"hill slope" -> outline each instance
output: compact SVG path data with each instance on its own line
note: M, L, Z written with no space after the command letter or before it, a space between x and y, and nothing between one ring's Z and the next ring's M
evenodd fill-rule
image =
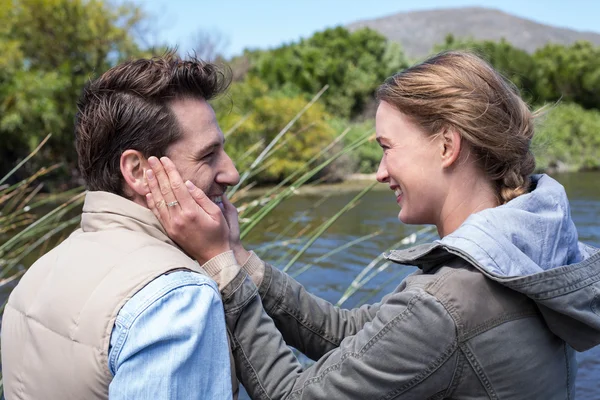
M443 42L447 34L451 33L456 37L461 38L470 37L481 40L498 40L504 38L515 46L530 52L550 42L567 45L579 40L586 40L600 46L600 34L592 32L581 32L569 29L550 26L512 15L498 10L476 7L441 9L401 13L370 20L358 21L347 26L351 31L364 27L369 27L379 32L391 40L401 43L408 57L422 57L430 53L434 45Z

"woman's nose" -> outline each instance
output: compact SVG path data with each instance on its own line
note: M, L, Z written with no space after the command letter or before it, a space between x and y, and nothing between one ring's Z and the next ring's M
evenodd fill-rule
M384 164L383 159L382 159L380 163L377 171L376 176L377 181L381 183L385 183L389 181L389 175L387 169Z

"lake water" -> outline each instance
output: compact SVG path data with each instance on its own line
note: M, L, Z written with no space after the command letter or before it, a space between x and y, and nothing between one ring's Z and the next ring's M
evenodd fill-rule
M374 189L355 207L337 221L290 270L292 273L304 264L312 262L320 256L351 241L377 231L381 231L380 235L352 246L316 264L297 278L309 291L332 302L336 302L352 281L370 262L389 247L419 228L404 226L397 219L398 209L393 193L389 190ZM277 233L289 225L290 221L297 221L297 225L290 232L296 232L307 225L316 226L322 223L356 195L360 189L355 191L339 190L325 190L321 194L295 196L277 208L261 226L266 232L248 237L249 247L258 248L277 239ZM572 215L579 232L580 240L600 248L600 172L554 175L564 185L570 199ZM353 307L365 302L376 302L386 293L392 291L407 274L413 270L396 265L390 265L386 270L377 275L344 303L343 307ZM579 367L576 385L578 399L600 399L600 346L578 355ZM280 260L275 265L282 268L290 257L286 257L287 247L273 247L264 252L263 257L272 261ZM324 194L326 198L318 208L313 209L314 205L323 200ZM293 234L287 234L287 239L293 238Z

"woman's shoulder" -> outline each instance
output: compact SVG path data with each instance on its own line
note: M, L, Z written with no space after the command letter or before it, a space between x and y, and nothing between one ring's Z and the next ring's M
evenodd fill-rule
M432 296L444 306L456 323L460 336L469 337L483 328L489 329L496 325L510 320L529 316L538 317L539 313L533 301L522 294L514 291L488 278L481 272L467 261L457 257L430 269L426 272L420 270L407 277L403 283L403 290L411 290L420 289Z

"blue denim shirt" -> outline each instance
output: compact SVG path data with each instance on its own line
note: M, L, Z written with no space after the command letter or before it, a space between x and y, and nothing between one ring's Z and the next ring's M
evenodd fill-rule
M206 276L188 271L178 271L156 278L132 297L122 308L117 316L110 340L109 359L109 368L114 377L109 387L110 400L132 399L227 399L232 397L230 361L222 302L216 284Z

